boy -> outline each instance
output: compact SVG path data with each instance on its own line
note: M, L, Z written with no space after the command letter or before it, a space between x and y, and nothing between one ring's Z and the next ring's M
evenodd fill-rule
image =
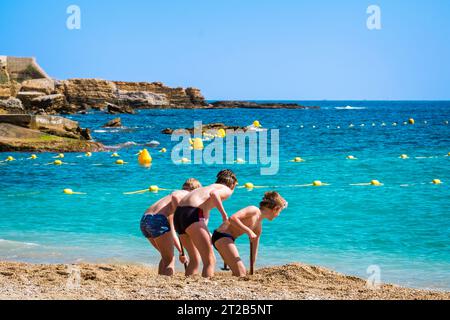
M181 200L174 214L174 225L182 244L187 251L189 256L189 262L185 272L186 276L197 274L200 260L201 259L203 263L202 277L212 277L214 274L215 262L215 256L211 244L211 236L207 226L211 209L217 208L221 214L224 222L228 220L227 214L223 206L222 202L231 196L237 183L236 175L230 170L222 170L217 175L216 183L211 185L194 190Z
M149 241L161 254L161 258L158 270L158 274L162 275L171 276L174 274L174 268L175 262L173 250L174 244L179 253L179 258L181 263L186 263L186 259L180 244L173 225L173 214L180 200L193 190L201 187L200 181L190 177L182 186L182 190L178 190L154 203L151 207L147 209L140 223L140 227L143 234Z
M238 250L234 242L236 238L240 237L244 233L248 235L252 245L251 259L250 264L252 269L257 257L259 241L262 231L262 222L265 218L271 221L279 215L283 209L287 208L287 204L286 200L282 198L278 192L273 191L266 192L259 206L259 208L255 206L251 206L244 208L232 215L228 222L223 223L219 228L214 231L212 238L213 245L220 254L225 263L231 268L233 276L241 277L246 275L246 269L241 259L240 259Z

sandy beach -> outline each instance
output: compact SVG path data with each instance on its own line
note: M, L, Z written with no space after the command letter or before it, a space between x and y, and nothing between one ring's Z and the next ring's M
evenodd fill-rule
M387 284L383 285L378 289L370 289L366 287L366 281L356 277L343 275L321 267L311 266L299 263L259 269L255 275L239 279L231 277L230 273L219 272L213 279L204 279L200 277L186 278L179 272L172 278L158 276L155 269L139 265L97 264L63 265L41 265L6 262L0 262L0 299L104 299L113 300L118 299L149 300L156 299L175 300L180 299L195 300L211 299L215 300L230 299L259 299L263 300L270 299L402 299L450 299L450 292L437 292L404 288Z

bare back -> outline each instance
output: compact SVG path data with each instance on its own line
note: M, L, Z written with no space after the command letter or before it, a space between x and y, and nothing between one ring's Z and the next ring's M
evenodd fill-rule
M221 199L224 200L230 196L232 192L231 189L224 185L220 184L214 184L204 187L191 191L188 195L183 198L179 204L179 206L188 206L202 209L205 215L205 219L209 217L209 213L214 206L213 202L211 199L211 192L218 191L226 195Z
M180 199L184 198L188 193L189 195L189 191L183 190L178 190L162 198L156 202L146 210L145 214L161 214L167 217L173 214L175 210L175 207L172 202L173 197L176 197Z
M261 233L262 225L260 218L261 212L259 208L255 206L249 206L238 211L236 214L243 213L250 213L248 217L240 219L242 223L258 235ZM244 234L244 230L234 225L229 222L226 222L217 228L218 232L227 233L233 236L235 239Z

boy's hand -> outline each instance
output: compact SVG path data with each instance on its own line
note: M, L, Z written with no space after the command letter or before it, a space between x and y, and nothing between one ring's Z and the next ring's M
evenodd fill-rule
M253 241L257 239L258 237L251 229L250 232L248 234L250 241Z
M184 264L188 263L188 259L184 254L180 254L179 257L179 261L183 264Z

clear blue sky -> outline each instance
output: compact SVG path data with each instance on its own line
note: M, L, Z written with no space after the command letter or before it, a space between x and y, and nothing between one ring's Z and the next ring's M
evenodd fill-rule
M450 99L450 0L371 1L353 0L344 1L258 0L129 0L125 1L87 0L17 0L0 0L0 55L35 56L47 72L55 78L94 77L115 80L138 81L161 81L172 86L195 86L202 90L207 99L364 99L373 100L392 99L429 100ZM371 3L381 6L382 30L372 32L366 28L366 9ZM66 8L74 3L81 8L81 30L70 31L66 27Z

